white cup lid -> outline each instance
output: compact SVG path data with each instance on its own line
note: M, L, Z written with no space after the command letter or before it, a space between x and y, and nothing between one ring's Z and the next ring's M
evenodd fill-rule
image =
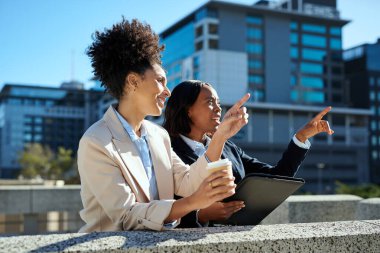
M228 165L232 165L231 161L227 158L226 159L222 159L214 162L208 163L207 168L207 169L211 169L219 167Z

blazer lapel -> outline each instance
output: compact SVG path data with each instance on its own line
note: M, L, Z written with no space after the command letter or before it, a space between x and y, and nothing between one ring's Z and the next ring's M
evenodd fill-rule
M152 123L144 121L144 126L147 130L147 138L151 156L155 174L158 190L160 200L161 199L173 199L174 193L174 187L173 176L171 168L171 163L168 157L166 150L167 150L162 139L162 138L156 130L156 129L150 126Z
M139 186L142 190L145 196L148 201L150 200L149 181L140 157L135 145L131 140L122 125L114 111L114 109L110 106L104 117L104 119L113 136L112 140L124 164L121 169L124 170L128 170L131 175L133 176L134 180Z

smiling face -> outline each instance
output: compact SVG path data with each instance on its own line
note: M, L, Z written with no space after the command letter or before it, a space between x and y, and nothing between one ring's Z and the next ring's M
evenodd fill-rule
M151 68L146 70L143 75L132 74L134 76L128 76L129 88L127 92L129 97L133 98L134 106L144 117L148 115L155 116L161 115L165 102L166 98L170 97L170 92L166 85L167 83L166 76L165 72L159 64L154 64Z
M207 133L214 133L217 129L220 123L221 114L221 110L219 98L216 92L211 86L203 85L200 92L198 97L194 104L189 108L188 113L189 117L191 120L191 134L196 135L200 134L203 135Z

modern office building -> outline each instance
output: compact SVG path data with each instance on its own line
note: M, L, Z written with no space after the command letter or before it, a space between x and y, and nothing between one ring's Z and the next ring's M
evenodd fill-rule
M37 86L5 84L0 93L0 178L11 178L16 176L20 168L17 161L19 152L23 149L26 143L40 143L48 146L54 150L61 146L76 152L80 138L86 129L94 122L98 119L97 111L98 101L103 94L103 91L83 90L77 82L72 85L65 83L63 88L56 88Z
M371 181L380 184L380 40L379 38L375 44L365 44L346 50L343 55L345 63L345 70L348 86L350 89L350 105L354 107L371 109L372 114L370 117L368 128L369 132L369 160L371 171Z
M163 55L163 62L168 74L168 85L171 89L182 80L191 79L200 79L211 83L218 91L222 104L227 107L239 99L245 92L252 93L252 99L247 105L252 116L249 125L234 138L250 153L264 161L275 163L281 157L281 153L296 130L316 113L329 104L335 109L327 116L335 132L334 136L320 135L312 139L313 147L299 174L308 181L303 190L315 192L332 192L336 180L353 184L367 182L369 177L367 138L368 133L367 126L370 112L367 108L359 109L349 108L349 93L344 81L344 64L342 58L342 29L349 21L341 19L334 0L289 0L285 1L259 1L251 5L245 5L219 1L209 1L159 34L163 44L167 45Z

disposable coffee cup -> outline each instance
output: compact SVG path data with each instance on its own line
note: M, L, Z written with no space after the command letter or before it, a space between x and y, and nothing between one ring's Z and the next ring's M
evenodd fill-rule
M232 164L230 160L226 158L227 159L222 159L214 162L208 163L207 167L206 168L208 172L209 175L211 175L211 174L221 170L227 170L230 176L232 176L233 175L232 170Z

